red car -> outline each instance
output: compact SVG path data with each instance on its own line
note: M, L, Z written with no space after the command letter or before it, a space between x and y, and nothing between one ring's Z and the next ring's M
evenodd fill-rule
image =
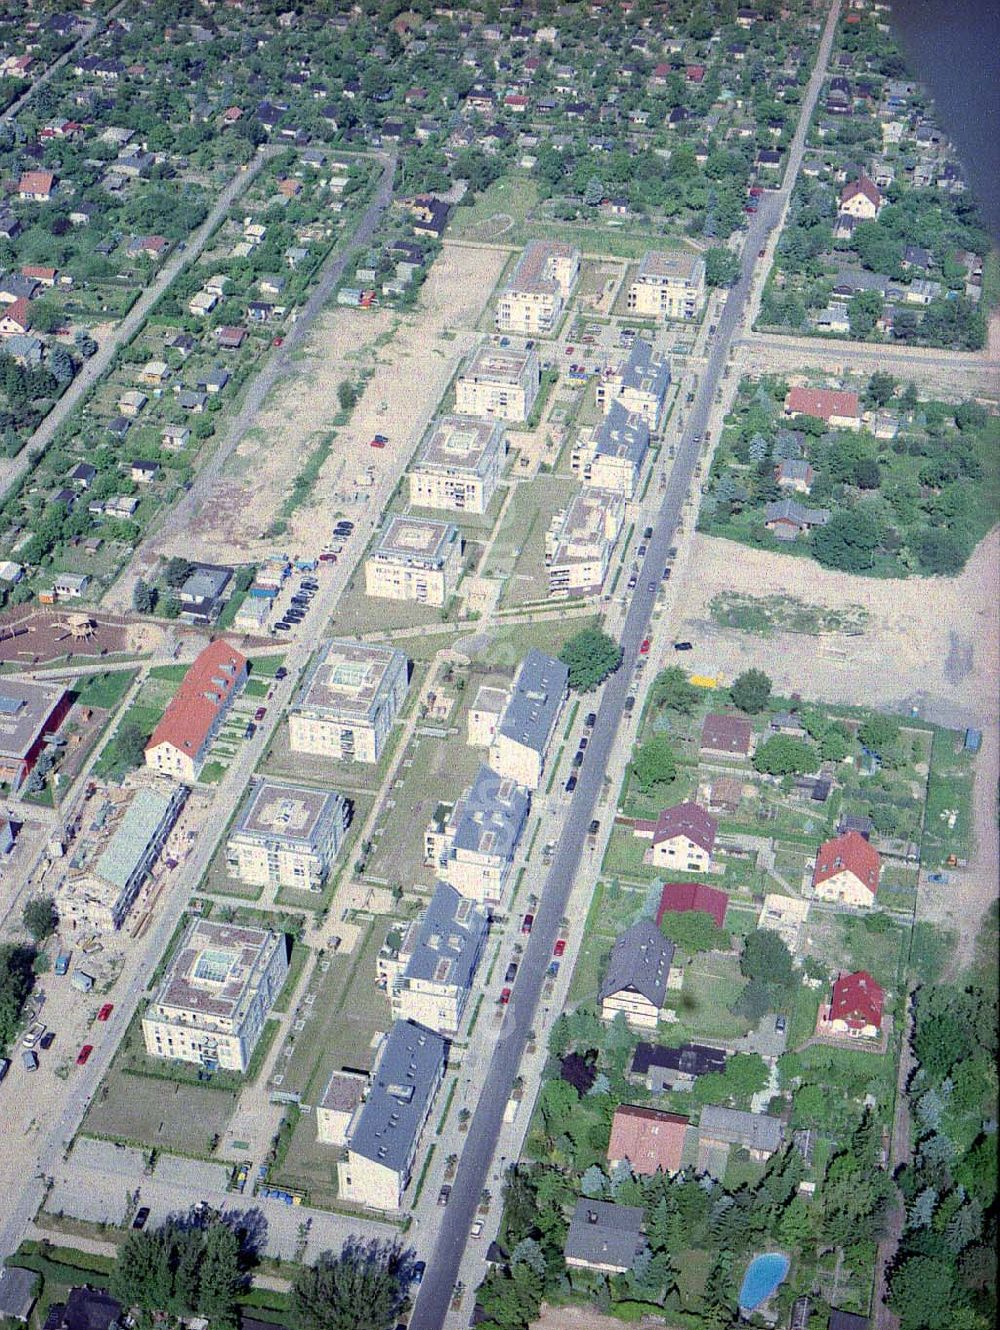
M567 345L565 349L565 354L570 355L574 353L575 348L571 345Z
M284 340L283 336L278 335L273 338L272 343L273 347L282 347Z
M263 720L266 715L266 708L262 706L257 708L254 714L255 721L259 721Z
M370 447L378 449L384 448L386 446L384 442L379 440L378 438L373 438L370 442Z
M522 934L530 934L534 920L534 915L531 913L526 913L523 918L521 928Z
M647 655L650 650L650 639L646 638L640 645L639 652L642 655Z
M110 1017L114 1009L114 1004L110 1003L105 1003L100 1009L96 1019L100 1022L106 1022Z
M335 563L337 560L337 555L331 552L324 551L319 556L319 561L326 562L331 562Z
M751 198L761 198L764 192L763 188L759 186L752 186L748 191Z
M76 1059L76 1065L81 1066L86 1064L93 1051L93 1045L86 1044L81 1047Z
M506 1005L510 999L512 991L510 987L504 987L501 993L499 1000L501 1005Z
M559 938L554 945L553 956L556 957L563 957L567 943L565 938Z

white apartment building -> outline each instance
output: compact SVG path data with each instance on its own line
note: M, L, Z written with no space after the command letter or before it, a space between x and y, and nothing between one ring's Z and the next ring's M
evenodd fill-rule
M622 494L586 487L573 498L567 508L554 515L545 539L545 557L548 573L550 598L600 594L602 590L615 546L624 522L625 500Z
M439 805L425 833L425 863L434 866L444 880L465 896L485 904L500 906L504 903L518 843L523 833L530 808L530 795L527 789L483 764L479 770L473 784L453 806Z
M200 1064L209 1070L217 1068L245 1073L270 1011L287 975L288 961L286 936L266 929L242 927L199 919L192 921L141 1021L148 1055Z
M492 343L484 343L472 356L456 380L456 411L463 415L494 418L511 422L523 422L528 419L540 388L540 365L536 347L502 347Z
M579 278L580 252L574 247L558 241L535 240L528 243L508 282L497 299L496 326L499 331L518 333L530 336L545 335L553 332Z
M439 882L427 909L407 940L405 963L387 984L394 1019L409 1020L445 1035L457 1034L489 930L489 916L484 908L448 884Z
M461 574L462 540L457 527L446 522L395 514L389 517L372 552L365 561L365 592L370 597L409 601L444 608L456 588Z
M408 689L408 662L404 653L394 648L334 638L322 649L306 674L289 714L289 746L292 751L343 760L375 764L381 756L394 720L402 705Z
M230 875L250 885L285 887L320 892L343 842L350 815L349 801L336 791L292 784L266 777L253 779L226 844L226 864Z
M580 476L586 486L620 495L630 501L636 492L649 444L649 429L645 419L637 413L630 413L619 401L615 401L599 425L579 440L571 455L573 473Z
M652 252L644 254L635 278L628 288L627 307L629 312L644 318L694 320L703 308L705 298L705 262L702 256L687 252Z
M547 752L568 688L568 669L562 662L533 647L523 659L495 739L490 749L489 764L494 771L531 790L537 789L541 782Z
M493 743L505 709L509 700L509 693L503 689L481 684L467 716L467 744L472 747L488 747Z
M433 422L426 435L415 466L409 475L410 503L417 507L445 509L476 514L486 513L502 473L507 450L505 430L495 421L471 416L447 415Z
M597 382L596 397L598 407L608 414L616 400L629 412L641 415L651 432L655 432L659 425L671 379L669 363L666 358L655 354L648 342L638 337L623 365L617 370L606 370Z

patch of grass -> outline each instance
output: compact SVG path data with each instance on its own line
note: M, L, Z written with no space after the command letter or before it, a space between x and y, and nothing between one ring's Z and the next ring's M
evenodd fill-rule
M709 606L712 619L718 625L767 636L777 632L799 633L813 636L828 633L862 634L867 626L868 612L863 606L854 604L836 608L813 605L791 596L756 597L745 593L721 592L714 597Z
M73 686L77 696L77 702L82 706L113 710L125 695L136 676L136 671L126 669L81 677Z
M292 939L292 947L287 973L280 992L272 1007L272 1012L280 1014L286 1012L296 989L304 967L311 954L310 948L296 939Z

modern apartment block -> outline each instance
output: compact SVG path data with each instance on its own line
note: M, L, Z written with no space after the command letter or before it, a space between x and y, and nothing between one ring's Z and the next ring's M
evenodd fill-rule
M496 323L497 330L533 336L550 334L554 330L579 277L580 253L575 247L558 241L535 240L527 245L507 284L498 297Z
M245 1073L269 1013L289 970L286 936L266 929L242 927L198 919L191 922L143 1016L142 1025L146 1050L149 1055L197 1063L210 1070L217 1068Z
M540 387L540 366L537 350L534 346L522 347L502 347L488 341L477 349L458 376L455 387L457 413L464 415L493 418L514 422L524 422L530 414Z
M371 764L380 760L391 726L403 703L408 687L408 662L404 653L394 648L334 638L308 670L289 713L289 744L291 751Z
M549 598L599 594L603 587L615 545L624 522L625 498L619 493L586 487L573 498L567 508L555 513L545 539L545 560L548 567Z
M445 1070L448 1043L439 1034L408 1021L396 1021L385 1040L372 1073L369 1094L348 1128L346 1158L338 1162L338 1191L341 1198L379 1210L399 1211L404 1193L410 1181L420 1139Z
M441 608L445 606L456 588L461 574L462 540L457 527L445 522L394 514L384 524L377 543L365 562L365 591L368 596L415 602Z
M705 297L705 262L703 257L689 252L661 252L651 251L644 255L635 278L629 287L627 298L627 311L641 317L657 319L695 319L703 308Z
M489 930L489 916L484 908L446 883L438 883L429 905L422 918L414 922L412 935L407 938L405 963L387 984L394 1019L416 1022L443 1035L453 1035L457 1033Z
M482 515L488 508L502 473L507 449L506 435L501 425L495 421L471 416L447 415L433 422L426 435L415 466L409 475L410 503L417 507L445 509Z
M504 689L481 684L467 716L467 744L472 747L490 747L496 736L505 709L509 700L509 693Z
M466 897L495 906L504 904L516 848L526 824L530 807L530 795L527 789L485 765L480 767L472 786L454 806L441 805L425 834L425 862L434 865L442 878Z
M320 892L343 841L351 809L345 797L336 791L292 784L266 777L254 778L227 841L226 860L230 875L250 885L287 887Z
M598 407L608 414L616 400L629 412L641 415L652 433L658 428L671 378L669 363L666 358L655 354L650 344L638 337L623 365L617 370L607 369L597 382L596 397Z
M580 477L586 486L618 494L629 500L634 497L649 445L649 427L643 415L630 412L618 401L614 401L608 413L594 430L573 449L571 460L573 472Z
M495 771L532 791L540 786L548 749L568 687L568 669L562 662L533 647L523 659L495 739L490 749L489 764Z

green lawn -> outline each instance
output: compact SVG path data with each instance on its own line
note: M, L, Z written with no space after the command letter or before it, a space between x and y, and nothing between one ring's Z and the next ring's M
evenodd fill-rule
M529 175L515 172L501 177L475 198L474 206L455 209L449 228L449 235L456 238L504 243L506 239L505 228L512 223L523 223L538 202L539 194L537 185Z
M77 695L77 702L82 706L113 710L123 698L136 676L136 670L123 669L104 673L84 676L75 681L73 688Z

